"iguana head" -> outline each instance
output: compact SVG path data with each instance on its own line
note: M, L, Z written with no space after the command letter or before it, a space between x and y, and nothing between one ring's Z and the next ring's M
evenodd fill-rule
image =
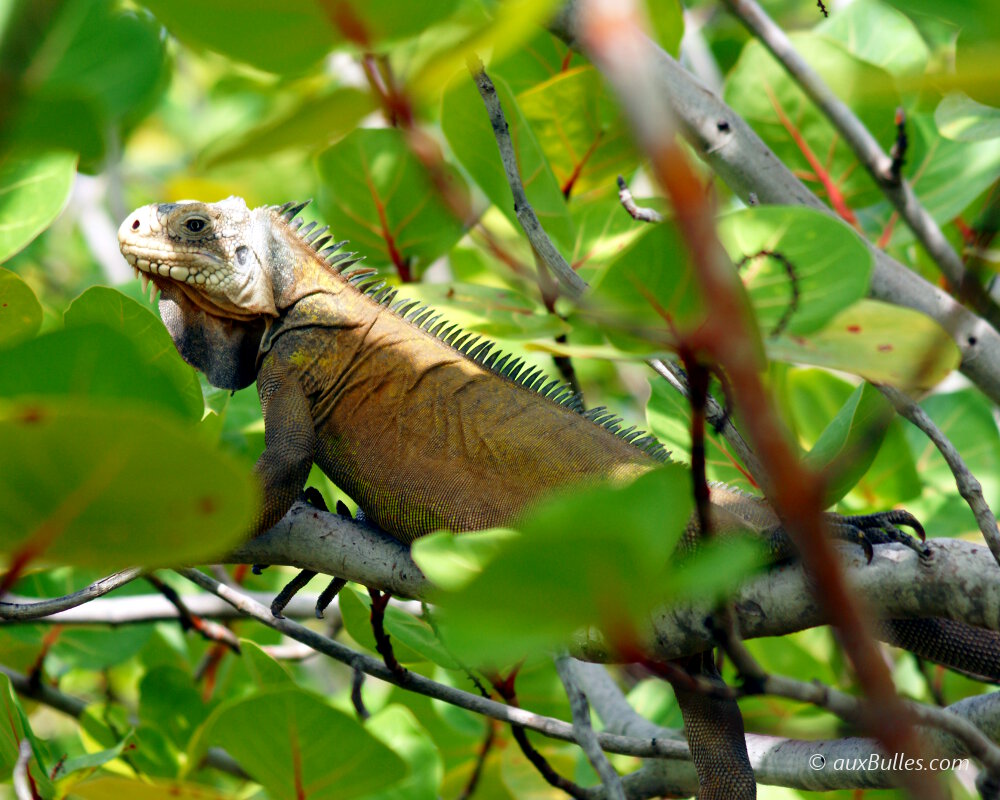
M183 358L204 372L214 385L232 389L245 387L255 380L258 347L269 320L280 314L276 300L284 275L275 273L274 264L291 260L287 252L275 259L276 252L291 245L277 240L271 207L249 210L242 198L232 197L217 203L186 202L146 205L128 215L118 231L121 252L139 275L147 276L161 292L160 313Z

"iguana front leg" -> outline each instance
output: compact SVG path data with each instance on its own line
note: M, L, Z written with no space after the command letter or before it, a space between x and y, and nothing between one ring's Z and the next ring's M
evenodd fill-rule
M255 472L261 482L263 501L252 528L252 536L260 535L279 522L302 492L314 461L316 446L316 434L309 404L300 384L293 374L273 354L265 360L258 374L257 382L265 426L265 450L256 463Z

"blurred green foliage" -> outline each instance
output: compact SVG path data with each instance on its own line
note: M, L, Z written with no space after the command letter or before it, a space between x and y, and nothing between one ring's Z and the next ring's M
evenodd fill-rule
M555 2L352 0L0 0L0 509L0 544L7 563L30 562L13 591L32 596L65 595L117 567L206 561L239 539L256 504L249 467L263 449L263 428L254 388L229 395L210 386L181 360L117 248L113 230L129 209L148 202L244 196L251 206L316 196L304 215L328 225L407 293L558 377L552 354L571 358L589 406L606 405L651 429L682 463L690 457L690 412L684 399L633 362L672 351L677 325L695 324L707 307L695 291L683 242L671 224L646 227L621 211L615 175L641 188L647 177L617 102L593 67L540 26ZM90 704L77 722L47 719L0 675L0 699L10 723L0 737L0 779L11 777L22 737L32 746L31 775L42 798L299 797L433 798L458 796L470 780L487 725L469 712L369 682L362 691L372 718L354 720L349 669L277 661L268 652L278 635L251 622L235 621L242 657L180 632L175 622L54 630L44 624L0 627L3 664L26 672L35 667ZM864 300L873 264L860 235L924 273L927 262L846 145L776 62L713 3L649 2L653 34L671 54L684 47L724 75L724 97L816 193L851 210L855 231L801 207L742 208L718 181L721 238L741 272L772 368L768 377L785 424L811 465L835 467L829 498L854 514L906 503L937 536L969 534L976 526L939 454L913 428L881 423L882 399L856 378L934 384L957 366L958 350L937 324L913 312ZM688 516L688 474L672 467L634 484L545 504L519 534L498 531L474 540L438 534L418 543L414 556L453 602L445 621L464 660L524 661L516 685L523 706L568 719L565 697L546 652L588 623L641 621L653 604L696 593L712 597L758 567L753 548L718 549L683 570L670 565L670 549ZM901 106L909 119L906 176L955 246L995 195L1000 164L1000 101L995 78L1000 19L988 1L858 0L823 19L813 3L768 2L802 53L888 149L895 137L894 110ZM521 234L488 117L464 63L471 52L484 58L504 107L529 199L557 246L593 287L592 302L576 308L553 296ZM974 388L935 394L923 404L964 454L995 507L1000 443L991 405ZM457 686L467 679L430 621L390 607L385 624L406 667ZM749 643L768 670L850 684L827 631ZM481 800L556 796L500 731L474 795ZM839 730L830 715L758 697L743 704L750 729L777 735L834 736ZM662 683L631 676L629 700L655 723L679 726L677 707ZM367 594L348 588L340 597L345 637L356 647L373 650ZM736 456L710 431L708 477L753 489ZM555 767L587 784L597 780L576 747L540 740L535 743ZM210 745L224 745L252 782L204 768L200 758ZM951 702L982 688L950 674L937 687ZM244 580L248 588L274 592L288 577L276 569ZM926 700L933 687L905 674L900 685ZM347 497L314 470L328 503ZM813 795L761 787L761 798ZM782 251L795 266L794 274L764 251ZM670 213L657 197L638 202ZM132 584L116 596L147 592Z

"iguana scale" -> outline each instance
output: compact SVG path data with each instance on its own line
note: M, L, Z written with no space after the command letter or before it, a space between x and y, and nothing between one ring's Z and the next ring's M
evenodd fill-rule
M263 487L263 505L251 531L257 535L277 523L300 495L314 461L381 528L404 543L441 528L459 532L512 524L527 506L556 488L608 479L627 481L665 461L666 453L652 437L628 428L602 408L585 412L573 392L450 325L432 310L407 300L395 301L396 290L377 281L322 230L296 219L304 203L249 209L240 197L212 204L193 202L147 205L129 214L119 230L120 250L131 265L160 289L160 313L181 355L219 388L240 389L256 381L265 419L265 450L255 468ZM704 798L752 798L755 790L736 702L711 698L679 687L678 697ZM712 486L710 516L716 532L739 528L774 535L780 522L765 502L723 486ZM1000 676L1000 659L994 658L959 667L978 674ZM711 675L711 658L698 654L688 663ZM973 629L948 623L961 657L961 637ZM907 521L906 516L888 516L882 522ZM698 535L693 522L685 536Z

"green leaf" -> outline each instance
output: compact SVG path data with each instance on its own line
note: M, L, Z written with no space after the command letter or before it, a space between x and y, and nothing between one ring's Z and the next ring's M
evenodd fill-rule
M422 283L404 286L399 295L417 300L442 312L444 318L468 331L508 340L556 336L569 332L572 328L557 315L549 313L540 303L511 288L452 281L442 283Z
M783 335L766 341L768 357L777 360L820 366L857 374L874 383L884 383L908 387L931 387L959 366L960 355L952 337L932 319L916 311L873 300L862 300L841 312L824 328L813 334L798 336Z
M146 339L127 339L115 330L98 325L81 326L52 332L3 351L0 357L0 397L21 397L32 395L59 398L71 397L83 399L138 402L187 419L195 420L201 417L201 409L194 406L189 386L182 387L157 364L150 363L148 350L152 347ZM185 379L190 377L191 369L183 365ZM165 334L161 324L152 316L151 321ZM147 353L137 352L141 346Z
M510 540L479 577L458 592L440 597L445 639L461 656L474 654L477 663L511 660L567 642L575 631L589 625L601 625L607 630L639 629L646 614L673 596L671 555L675 544L687 524L691 510L690 473L679 465L669 465L646 474L625 487L588 487L586 492L570 491L539 506L519 526L523 536Z
M869 383L856 387L822 369L790 369L783 384L785 401L802 445L811 449L804 460L815 468L821 468L837 460L837 483L828 487L828 503L833 504L849 492L848 505L857 508L890 507L920 495L920 482L905 440L900 420L892 418L891 410L882 397ZM889 412L888 424L879 424L879 417Z
M564 195L580 195L592 191L617 194L615 175L631 170L639 159L631 140L631 135L623 119L617 102L609 95L602 78L593 66L586 66L563 72L539 85L520 94L517 99L524 116L530 124Z
M215 144L201 157L207 169L234 161L258 158L289 149L304 148L311 150L333 143L354 129L362 118L375 109L375 100L371 93L348 87L335 89L327 95L307 99L304 103L276 119L270 120L246 132L242 132L236 140L230 140Z
M60 790L65 790L68 785L74 784L93 773L99 768L120 757L122 753L135 747L134 737L130 734L124 737L118 744L112 747L67 759L58 764L55 776L60 779Z
M0 728L0 780L6 781L10 778L19 756L19 746L21 741L26 738L31 742L32 754L28 768L31 775L43 797L53 797L53 788L44 765L40 758L43 752L42 745L33 732L7 675L0 672L0 712L3 716L4 723Z
M122 130L140 111L152 105L165 87L165 42L157 23L146 13L123 12L110 0L72 0L59 5L49 24L23 33L39 39L26 47L34 51L25 63L20 85L15 88L21 102L15 105L10 136L30 147L68 149L80 153L83 170L96 170L113 140L121 142Z
M646 231L620 252L603 273L592 282L589 300L606 316L612 327L608 336L614 345L629 350L634 338L642 339L644 349L650 341L662 348L674 343L669 333L666 316L679 330L689 329L698 325L705 315L704 305L687 264L688 254L682 238L673 223L666 223L648 226Z
M221 705L207 721L201 734L201 745L219 744L277 800L307 797L313 800L354 798L392 785L407 774L404 761L347 715L328 706L323 698L296 688L281 687Z
M569 261L588 283L599 282L604 269L625 248L638 237L648 232L646 224L636 221L622 208L620 200L616 196L607 198L575 198L571 206L571 210L576 232L575 243ZM653 208L662 212L665 205L661 198L636 199L639 205Z
M91 780L84 782L73 787L72 796L88 800L120 800L125 797L131 800L231 800L232 794L228 792L223 793L200 784L171 781L152 781L145 779L101 775Z
M935 124L943 137L957 141L980 141L1000 138L1000 109L981 104L961 93L955 92L945 96L935 109L934 116Z
M339 237L350 238L352 246L376 263L394 265L401 273L405 270L419 272L456 243L463 233L464 227L447 206L422 165L405 142L401 131L389 129L358 129L319 156L318 168L325 187L320 203L325 219ZM467 189L457 172L449 172L449 191L464 194Z
M0 450L6 454L0 472L0 504L7 510L0 521L0 550L63 563L98 566L106 571L137 564L156 565L201 562L218 556L245 536L255 509L254 483L241 465L207 445L196 432L167 415L119 401L36 397L0 401Z
M405 779L394 786L365 796L367 800L434 800L438 797L444 769L441 756L433 740L411 711L400 705L391 705L374 714L364 725L367 730L395 753L403 759L409 768L409 772Z
M562 41L547 31L536 28L528 39L499 58L495 55L489 66L489 73L493 79L498 76L504 80L512 93L519 94L560 74L563 70L573 68L587 63L583 56L572 50Z
M139 683L140 698L139 717L143 725L158 728L177 749L184 751L196 729L203 723L212 707L204 701L189 672L176 667L162 665L148 670Z
M963 456L966 466L981 483L985 500L993 509L1000 505L1000 440L993 415L993 405L976 390L966 389L960 391L927 397L920 405ZM950 536L978 531L978 526L966 502L960 497L955 486L955 477L941 455L923 433L908 425L904 430L916 463L917 471L924 485L921 499L908 504L909 508L935 536Z
M684 20L682 3L677 0L649 0L646 6L654 37L659 45L675 58L679 58L681 41L684 33Z
M119 331L128 338L144 361L164 373L178 389L183 398L183 414L192 419L200 419L204 412L204 402L197 373L182 360L163 324L153 312L114 289L99 286L88 289L73 301L64 313L64 324L68 330L98 324Z
M920 76L924 71L930 54L927 46L913 22L902 13L878 0L856 0L820 23L814 30L818 33L842 43L855 56L884 69L897 78Z
M60 151L44 153L8 150L0 155L0 264L23 248L50 225L61 212L67 203L75 174L76 154Z
M260 689L293 683L292 677L286 668L279 662L266 653L258 644L248 639L240 638L240 645L241 650L240 659L241 663L245 668L254 684Z
M813 447L804 459L804 464L818 470L834 467L835 482L827 486L826 504L831 505L840 499L852 488L871 465L886 434L888 422L892 415L892 407L871 384L866 383L857 387L837 414L820 435Z
M139 624L120 629L75 627L64 632L52 648L52 656L49 667L53 675L59 675L72 669L93 670L104 670L127 661L138 653L149 641L153 633L153 626Z
M443 100L441 116L442 129L453 152L490 201L520 230L512 197L488 114L474 82L464 73L450 84ZM498 77L494 82L508 125L526 195L546 232L564 248L573 241L573 226L561 188L531 127L506 84Z
M858 168L856 157L825 116L809 100L798 85L757 40L750 40L726 81L724 98L754 129L788 168L806 175L805 183L818 192L825 191L815 175L820 167L837 186L852 209L862 208L881 199L881 192L863 169ZM835 94L848 105L878 141L887 143L895 140L894 116L890 111L901 104L892 76L884 70L853 55L841 44L818 34L792 33L789 37L794 48L813 69L817 71Z
M741 274L762 331L768 335L787 314L787 330L789 334L807 334L822 328L838 313L866 296L873 264L872 254L859 237L839 221L817 210L800 207L756 206L727 215L719 221L719 236L734 262L764 250L779 254L790 263L791 277L784 263L773 257L763 256L750 260L743 266Z
M42 307L32 290L16 273L0 268L0 348L11 346L32 337L37 333L42 321Z
M145 4L173 35L190 45L210 49L263 70L278 73L299 73L315 67L333 46L336 37L320 5L311 1L298 3L292 6L282 0L257 0L250 4L236 0L143 0Z
M513 529L497 529L456 535L448 531L440 531L417 539L412 545L411 554L415 562L428 579L438 586L449 591L455 591L463 587L481 573L483 568L501 551L502 545L518 535Z
M417 664L427 660L454 670L458 665L437 640L436 636L428 624L399 609L391 607L385 609L384 628L392 640L394 653L399 662L405 664ZM340 606L345 628L354 640L371 651L375 651L375 641L370 619L370 599L351 587L341 592Z
M906 173L918 198L933 218L943 225L964 212L974 200L995 182L1000 166L1000 137L975 141L956 141L939 136L933 116L926 114L911 114L908 120L909 144ZM864 211L866 228L881 230L887 224L894 210L885 199L881 199ZM912 242L915 238L907 225L895 224L889 242L891 247L897 248Z

